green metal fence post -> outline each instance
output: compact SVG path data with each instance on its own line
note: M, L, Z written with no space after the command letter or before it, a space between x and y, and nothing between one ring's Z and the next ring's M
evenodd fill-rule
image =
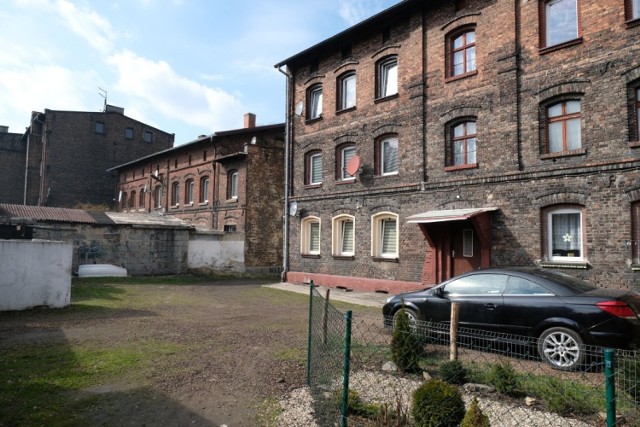
M347 419L349 404L348 400L349 392L349 381L350 363L351 341L352 312L351 310L347 310L345 315L346 323L345 342L344 357L343 380L341 422L341 427L347 427Z
M616 410L615 387L614 350L610 349L604 349L605 371L606 395L607 427L614 427L616 423Z
M313 310L313 292L314 288L313 281L312 279L309 284L310 291L309 296L309 312L308 335L308 343L307 366L307 385L311 387L311 369L312 337L312 332Z

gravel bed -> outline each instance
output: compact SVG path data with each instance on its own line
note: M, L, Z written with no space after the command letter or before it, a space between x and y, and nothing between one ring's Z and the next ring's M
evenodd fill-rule
M484 394L472 393L462 390L463 399L468 407L475 396L478 400L481 410L489 417L492 426L562 427L588 427L591 425L581 421L540 410L535 408L499 400L501 396L494 394ZM350 379L350 389L355 390L363 401L369 402L386 403L395 408L399 401L408 412L412 393L422 382L377 372L360 371L353 374ZM283 411L275 422L278 427L317 427L310 390L306 387L294 390L280 403Z

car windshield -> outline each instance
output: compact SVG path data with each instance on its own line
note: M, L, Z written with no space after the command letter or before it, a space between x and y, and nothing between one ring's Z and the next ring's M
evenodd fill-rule
M538 275L567 287L579 293L583 293L595 290L597 288L582 280L563 273L553 272L549 272L545 271L536 273Z

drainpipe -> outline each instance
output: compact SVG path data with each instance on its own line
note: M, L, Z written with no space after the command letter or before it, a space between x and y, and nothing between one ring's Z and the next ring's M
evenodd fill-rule
M287 70L283 71L281 67L277 66L278 71L286 76L285 129L285 162L284 199L283 222L283 271L281 277L281 281L285 282L287 273L289 269L289 214L290 170L290 160L291 116L291 94L292 76Z

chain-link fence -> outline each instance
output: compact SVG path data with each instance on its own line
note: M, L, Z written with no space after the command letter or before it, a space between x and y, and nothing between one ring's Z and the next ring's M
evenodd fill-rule
M416 426L414 393L430 380L444 382L455 387L469 413L473 400L492 426L619 426L640 426L640 359L635 351L605 351L601 347L580 346L580 367L568 369L542 362L538 342L525 337L458 328L455 346L450 345L450 325L421 322L411 323L407 331L394 330L393 319L385 319L381 316L341 313L316 291L312 289L309 344L309 384L314 395L315 412L318 425L383 426ZM428 423L422 425L459 425L460 418ZM404 347L407 335L417 338L418 346ZM436 410L445 415L449 409L442 403ZM462 426L481 426L478 422ZM556 365L563 365L560 357ZM349 392L344 394L345 383Z

